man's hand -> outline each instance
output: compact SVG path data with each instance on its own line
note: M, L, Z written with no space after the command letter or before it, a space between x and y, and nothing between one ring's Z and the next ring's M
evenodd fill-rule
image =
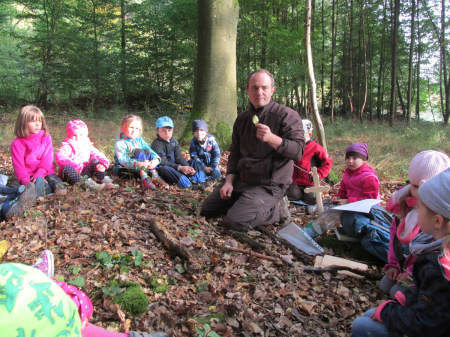
M194 175L196 173L195 169L189 166L179 166L179 171L186 175Z
M269 127L266 125L259 123L256 126L257 130L256 137L260 140L267 143L270 146L275 150L277 151L281 145L282 143L282 138L272 133Z
M220 190L220 193L221 199L230 199L233 191L233 185L237 177L233 174L228 174L226 177L225 183L224 184Z
M222 199L230 199L232 194L233 189L233 185L231 183L227 183L227 181L220 190L220 195Z

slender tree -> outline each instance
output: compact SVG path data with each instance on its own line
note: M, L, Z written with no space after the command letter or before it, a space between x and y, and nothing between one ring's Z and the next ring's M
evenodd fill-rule
M409 125L411 121L412 94L413 92L413 73L412 75L413 69L413 59L414 47L415 25L415 13L416 5L415 0L412 0L411 9L411 19L410 30L411 34L410 43L409 55L408 70L408 88L407 95L406 120Z
M305 21L306 25L305 34L305 46L307 65L307 75L308 79L309 89L310 106L313 117L314 123L318 131L317 133L318 137L318 141L326 150L326 143L325 134L318 107L317 103L316 90L316 83L315 79L313 62L311 40L311 0L306 0L306 16Z
M398 41L399 27L400 5L400 0L393 0L392 20L393 24L391 34L391 48L392 52L391 59L391 88L390 119L389 125L392 127L396 118L396 96L397 72L398 50Z

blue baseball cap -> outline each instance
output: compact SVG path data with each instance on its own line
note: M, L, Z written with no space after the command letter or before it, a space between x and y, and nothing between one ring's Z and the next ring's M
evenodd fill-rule
M156 128L162 128L167 127L174 128L174 124L171 118L165 116L157 119L156 124Z

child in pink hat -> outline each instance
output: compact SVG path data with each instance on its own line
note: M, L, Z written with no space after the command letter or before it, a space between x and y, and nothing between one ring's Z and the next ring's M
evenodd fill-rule
M386 274L381 281L379 286L382 291L394 297L397 291L404 291L409 280L412 274L412 269L416 256L410 253L408 247L420 231L417 219L418 215L417 206L417 193L418 189L422 184L450 167L450 158L444 153L431 150L427 150L419 153L413 157L409 166L409 176L410 184L395 192L386 205L386 209L395 215L390 231L390 238L388 256L388 262L384 268Z
M67 123L66 132L68 135L55 155L56 161L59 166L59 176L63 181L73 185L82 182L85 187L90 189L97 190L105 188L118 188L119 186L113 183L111 179L106 174L106 170L110 167L110 162L106 156L99 150L93 146L88 136L88 129L86 124L80 120L73 120ZM96 179L100 184L95 181Z

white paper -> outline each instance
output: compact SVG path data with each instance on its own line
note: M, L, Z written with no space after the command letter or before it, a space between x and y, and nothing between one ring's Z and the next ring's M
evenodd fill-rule
M307 254L310 255L314 255L319 254L324 252L323 248L319 245L304 231L299 227L293 223L291 223L285 227L277 233L290 243Z
M381 202L381 200L373 199L365 199L359 201L338 206L328 209L328 211L352 211L362 213L369 213L372 207L377 204Z

